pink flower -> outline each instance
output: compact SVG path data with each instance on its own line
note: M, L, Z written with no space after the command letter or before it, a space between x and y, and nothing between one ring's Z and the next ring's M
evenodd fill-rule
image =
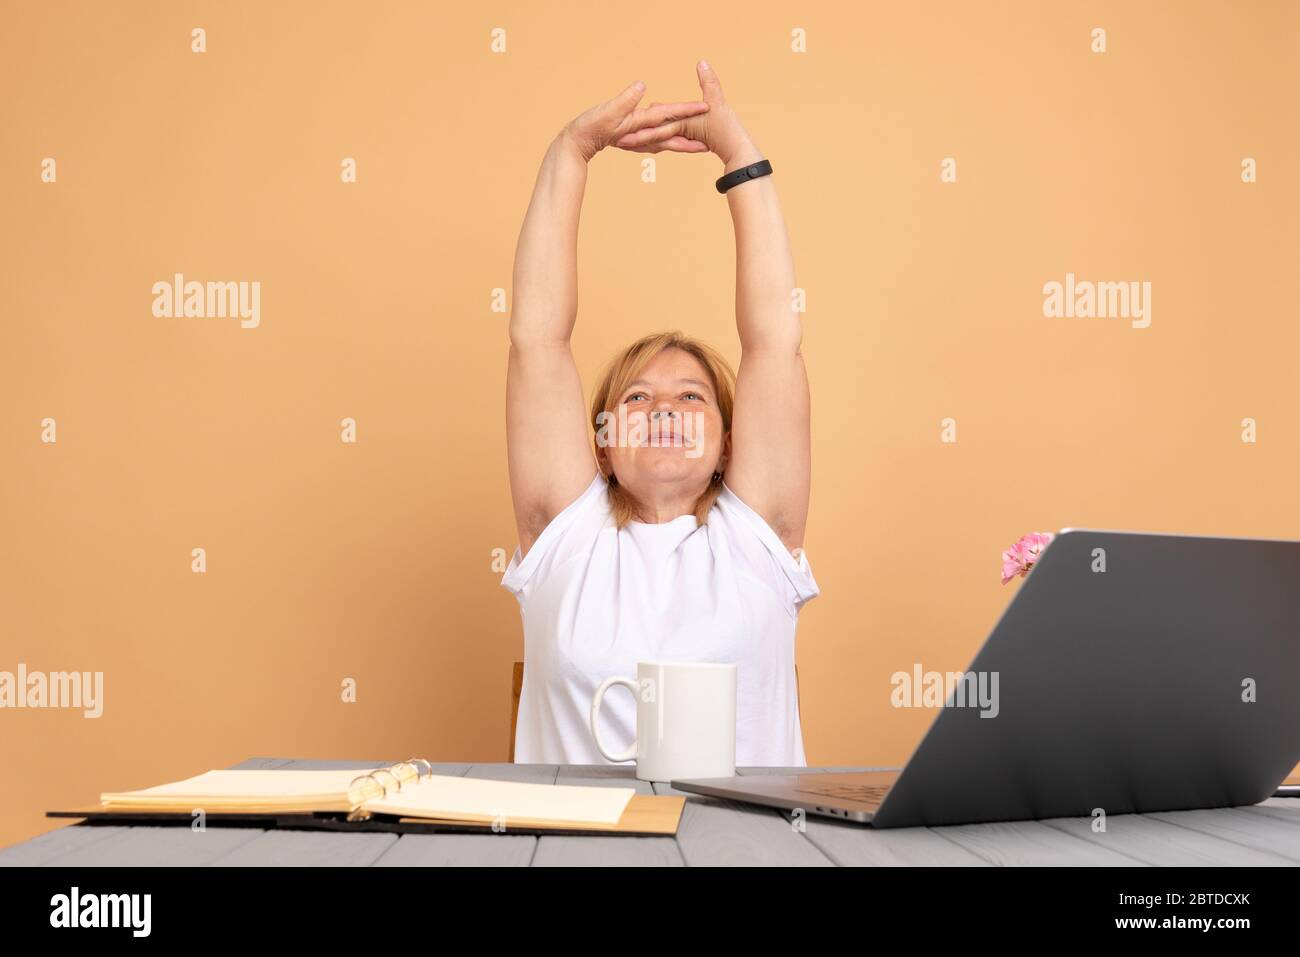
M1005 584L1018 575L1023 578L1027 575L1054 537L1053 533L1035 532L1025 535L1002 554L1003 569L1002 574L1002 584Z

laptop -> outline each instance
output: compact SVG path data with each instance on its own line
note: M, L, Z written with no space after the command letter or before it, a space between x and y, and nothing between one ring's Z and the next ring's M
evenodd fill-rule
M677 790L884 827L931 826L1032 819L1253 805L1273 795L1300 760L1300 541L1206 537L1069 528L1057 535L1024 581L965 673L914 668L907 682L884 677L868 692L907 704L927 705L937 714L902 770L773 774L671 780ZM929 702L917 691L930 687Z

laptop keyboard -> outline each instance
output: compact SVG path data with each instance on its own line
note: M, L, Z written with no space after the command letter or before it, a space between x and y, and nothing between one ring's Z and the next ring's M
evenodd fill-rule
M819 784L800 787L798 791L851 800L872 804L880 803L889 790L889 786L854 785L848 784Z

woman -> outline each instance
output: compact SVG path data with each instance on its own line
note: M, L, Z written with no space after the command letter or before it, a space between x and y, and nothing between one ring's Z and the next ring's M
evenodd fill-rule
M729 174L764 159L724 99L717 75L702 60L696 67L703 101L639 107L644 87L640 82L568 123L552 142L541 167L518 241L506 395L509 473L519 544L501 583L519 600L525 633L525 672L518 715L515 761L523 763L604 764L589 731L590 702L598 684L612 674L634 675L639 660L734 662L737 667L737 765L806 766L793 668L797 611L820 592L802 550L810 485L809 398L798 313L793 309L794 266L772 176L750 179L726 191L736 238L736 315L743 357L736 375L713 349L674 333L640 339L613 360L594 396L590 419L585 421L581 386L569 343L576 315L576 237L588 163L608 145L639 152L713 152ZM613 748L624 748L636 734L635 703L630 695L607 696L601 737Z

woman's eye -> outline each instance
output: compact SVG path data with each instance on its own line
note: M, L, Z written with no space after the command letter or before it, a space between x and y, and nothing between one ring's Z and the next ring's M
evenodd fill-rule
M646 394L638 392L630 395L623 401L630 402L635 399L640 398L644 398Z
M684 393L682 398L698 399L702 398L699 394L695 393Z

